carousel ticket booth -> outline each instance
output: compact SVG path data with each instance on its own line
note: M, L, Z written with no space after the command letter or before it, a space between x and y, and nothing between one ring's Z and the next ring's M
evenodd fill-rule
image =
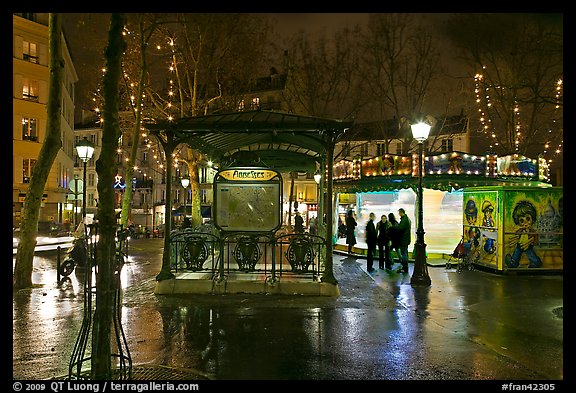
M489 186L491 187L473 187L464 189L463 198L463 241L467 246L470 262L501 272L528 271L563 271L563 187Z

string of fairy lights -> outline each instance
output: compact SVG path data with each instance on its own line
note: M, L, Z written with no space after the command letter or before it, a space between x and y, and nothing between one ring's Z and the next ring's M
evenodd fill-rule
M475 101L478 107L478 111L479 119L483 133L490 136L490 150L494 151L496 147L500 145L498 138L498 131L494 123L491 115L494 110L494 103L492 97L496 89L504 89L504 87L499 86L488 83L482 73L477 73L474 77L475 87L474 85ZM546 158L547 162L551 164L554 158L562 153L563 147L563 139L562 137L554 149L551 145L559 133L564 134L558 120L561 116L563 92L563 79L556 80L555 91L555 100L554 115L547 133L549 138L543 145L543 149L541 155ZM523 125L521 119L521 107L516 99L513 106L514 122L514 144L515 152L518 152L523 139ZM483 67L484 71L487 67Z
M559 79L556 83L555 92L555 105L554 112L555 110L555 115L552 121L553 126L548 129L548 133L551 141L553 135L553 128L558 128L558 118L560 113L561 115L562 105L561 105L563 94L563 80ZM562 152L563 146L563 140L561 140L556 147L554 151L554 155L558 155ZM544 146L544 154L547 154L552 145L548 141Z
M499 131L496 127L492 118L495 104L492 97L497 89L505 88L488 83L482 73L477 73L474 78L475 85L474 90L482 132L490 137L489 147L492 152L500 145L499 138ZM178 71L177 50L174 37L167 36L165 44L168 50L163 53L159 53L165 49L162 43L155 46L159 54L167 57L168 88L165 97L158 97L163 101L164 107L160 110L168 121L172 121L177 117L179 110L178 104L179 96L179 89L176 82L178 78ZM542 156L546 158L549 165L554 158L563 152L563 139L553 149L552 142L557 134L561 116L563 92L563 82L560 78L556 83L555 90L555 110L551 125L548 130L549 139L543 146ZM141 135L144 145L155 162L158 169L151 165L143 165L142 159L135 158L134 171L140 173L145 179L150 176L145 170L149 170L164 176L165 164L165 155L157 140L149 138L143 127L141 127ZM131 108L134 112L139 110L144 114L147 94L143 93L140 108L136 108L137 104L136 93L138 89L138 83L132 82L123 62L123 75L129 94L129 101ZM521 117L521 106L516 100L513 105L514 125L513 145L517 153L523 140L523 125ZM118 153L123 156L126 163L130 161L130 153L121 139L119 143ZM100 110L97 105L100 95L100 89L96 90L93 99L96 106L94 110L98 117L98 121L102 124L103 120ZM179 172L180 149L172 154L174 168ZM126 27L123 33L126 39L138 39ZM102 68L102 74L106 72L106 68ZM130 137L130 133L126 133L126 137ZM485 73L487 67L483 67ZM136 42L134 47L138 47Z
M151 178L151 174L147 173L147 170L161 175L165 175L165 167L166 159L164 151L160 147L159 142L154 138L149 138L144 127L140 128L143 146L148 150L148 152L157 166L150 165L139 157L135 157L133 171L141 174L144 179ZM166 93L166 97L161 97L165 104L161 111L168 121L173 121L179 109L175 101L178 99L178 89L175 83L175 75L177 71L177 56L174 37L168 37L167 44L169 48L169 59L167 69L170 76L168 89ZM140 108L137 108L137 97L138 83L132 82L123 62L123 77L128 90L129 98L129 102L131 109L135 113L139 110L143 113L145 112L146 98L146 93L143 92ZM127 164L130 160L130 156L131 152L125 147L130 145L123 142L127 138L131 138L131 133L124 132L120 138L117 152ZM94 112L97 116L97 121L101 126L104 120L100 109L97 105L101 100L100 88L97 88L92 99L95 105ZM174 168L179 172L180 160L180 150L184 147L180 146L178 151L172 153L173 163ZM133 34L125 27L123 33L126 40L137 38ZM161 44L157 44L155 47L159 52L164 49ZM103 67L101 70L103 76L107 70Z

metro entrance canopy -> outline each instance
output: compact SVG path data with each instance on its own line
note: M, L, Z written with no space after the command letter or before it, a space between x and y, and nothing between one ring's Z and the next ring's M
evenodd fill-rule
M320 162L339 137L352 124L338 120L259 110L183 118L172 121L155 121L144 124L150 133L175 146L181 143L186 143L191 147L208 155L213 161L224 162L228 161L234 153L241 151L257 152L263 165L281 172L299 171L310 169L315 170L314 162Z
M171 121L152 120L144 123L146 129L159 140L166 156L166 211L171 211L172 153L181 143L210 156L213 161L233 164L234 155L239 152L255 152L260 160L260 165L282 172L309 170L314 171L317 163L326 166L326 222L332 222L332 177L334 148L336 143L352 123L339 120L291 114L280 112L259 110L183 118ZM172 278L170 271L170 257L169 236L165 236L162 270L156 280ZM327 242L326 253L326 265L324 281L336 284L332 269L332 258L333 246L332 242ZM332 239L332 225L326 227L326 239ZM166 234L171 232L171 220L166 221Z

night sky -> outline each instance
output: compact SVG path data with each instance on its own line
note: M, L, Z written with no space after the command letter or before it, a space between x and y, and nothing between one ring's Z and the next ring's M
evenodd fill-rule
M76 85L76 111L77 123L82 108L91 109L91 103L85 98L94 88L94 76L100 77L99 67L104 63L103 52L105 47L110 19L110 13L64 13L63 26L79 79ZM339 29L359 25L365 25L368 21L370 14L366 13L261 13L261 15L269 17L274 30L272 34L277 34L280 41L303 31L314 36L320 36L325 33L328 38ZM439 30L435 28L450 14L430 13L420 14L422 22L430 26L430 33L437 34ZM452 72L464 76L464 71L455 69L456 61L446 61ZM440 48L449 57L454 56L454 50L447 44Z

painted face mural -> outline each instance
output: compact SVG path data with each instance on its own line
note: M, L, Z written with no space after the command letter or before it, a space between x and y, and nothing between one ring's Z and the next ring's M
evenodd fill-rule
M466 204L465 210L465 214L467 222L470 225L475 225L477 220L478 210L478 209L474 200L470 199L469 199Z
M524 254L528 257L529 263L528 267L533 268L542 267L542 262L534 247L538 241L538 236L535 232L534 224L536 223L537 212L535 207L530 201L522 200L515 205L512 215L514 222L517 226L515 235L511 238L511 242L514 246L514 250L512 254L507 254L505 258L506 265L510 268L519 267L520 258Z

